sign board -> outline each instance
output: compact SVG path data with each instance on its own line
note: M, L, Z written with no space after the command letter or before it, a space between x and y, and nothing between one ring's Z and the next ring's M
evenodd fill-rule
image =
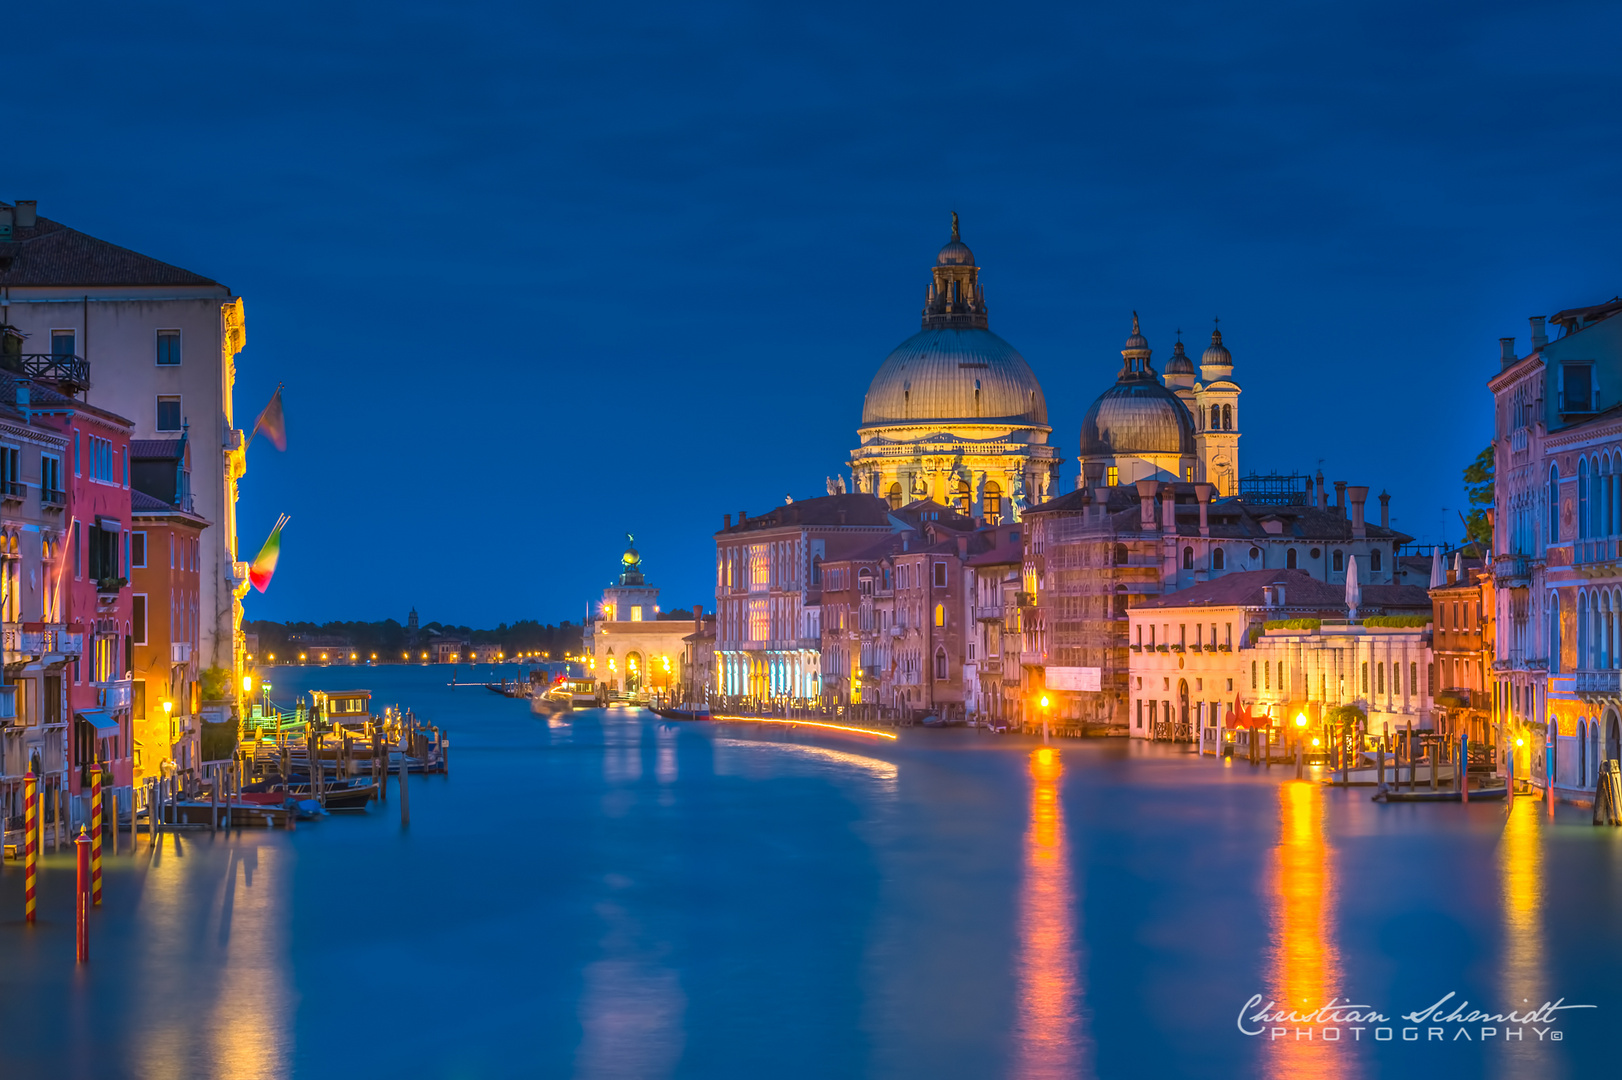
M1045 672L1045 685L1047 689L1098 692L1101 688L1101 667L1046 667Z

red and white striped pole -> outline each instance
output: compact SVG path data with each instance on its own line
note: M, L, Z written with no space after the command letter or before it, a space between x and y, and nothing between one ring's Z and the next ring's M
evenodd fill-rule
M36 923L36 880L39 834L38 815L38 803L36 797L37 779L31 769L25 776L25 825L26 833L25 856L25 923L30 924Z
M77 873L75 902L76 922L76 959L78 963L88 963L88 929L91 900L91 853L92 841L81 826L81 832L75 841Z
M91 812L91 830L89 840L89 884L93 905L100 906L102 898L101 865L102 834L103 830L102 774L101 769L97 764L92 773Z

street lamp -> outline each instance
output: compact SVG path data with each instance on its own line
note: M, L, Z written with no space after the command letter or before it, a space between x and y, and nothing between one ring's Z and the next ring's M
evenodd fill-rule
M245 674L242 679L243 690L244 694L251 694L252 690L252 684L253 678L251 674Z
M1049 740L1049 717L1048 712L1050 705L1048 695L1044 694L1040 697L1039 704L1042 711L1043 734L1044 744Z

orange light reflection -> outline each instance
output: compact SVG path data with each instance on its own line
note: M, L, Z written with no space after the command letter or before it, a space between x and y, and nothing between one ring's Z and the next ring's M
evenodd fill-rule
M1313 782L1287 782L1280 786L1281 832L1276 852L1271 938L1272 964L1269 989L1274 1012L1289 1011L1309 1015L1339 996L1342 971L1332 932L1334 891L1330 851L1323 829L1324 807L1323 788ZM1344 1076L1346 1048L1322 1041L1323 1023L1288 1023L1289 1033L1274 1040L1264 1036L1268 1075L1279 1080L1316 1080ZM1296 1037L1297 1029L1314 1033L1310 1039Z
M711 718L716 722L742 722L812 727L853 733L894 740L898 738L896 734L859 727L799 719L752 717L725 715L716 715Z
M1059 789L1062 766L1059 751L1045 747L1032 751L1030 770L1033 782L1025 854L1025 872L1020 907L1017 1004L1013 1077L1071 1077L1091 1074L1088 1039L1082 1014L1083 997L1078 950L1080 912L1075 904Z
M1510 809L1498 851L1503 891L1503 958L1501 991L1502 1009L1527 1010L1535 1008L1546 1000L1542 923L1544 896L1542 868L1542 826L1538 801L1518 798ZM1506 1041L1501 1076L1532 1075L1545 1061L1534 1046L1526 1047Z

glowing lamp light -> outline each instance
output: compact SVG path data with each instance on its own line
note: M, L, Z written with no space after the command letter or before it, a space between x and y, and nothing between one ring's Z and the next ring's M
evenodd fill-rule
M170 714L173 708L173 701L165 700L162 704L166 716Z
M1313 737L1312 741L1312 745L1316 747L1320 745L1320 741L1318 737Z
M1524 739L1518 736L1515 741L1515 745L1518 747L1524 746Z
M306 658L306 654L301 652L299 655L299 659L303 662Z
M1045 709L1049 707L1049 699L1045 694L1041 696L1039 703L1041 708Z
M243 685L243 693L252 693L252 684L253 678L251 674L243 675L242 683Z
M1295 722L1298 727L1305 727L1307 724L1307 719L1303 712L1296 717ZM1314 740L1314 744L1316 745L1316 740Z

